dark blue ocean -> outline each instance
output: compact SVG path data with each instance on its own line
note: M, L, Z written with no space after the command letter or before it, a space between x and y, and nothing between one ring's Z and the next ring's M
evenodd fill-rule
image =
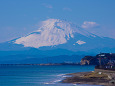
M0 86L93 86L91 85L84 85L68 84L64 84L59 82L66 77L68 76L64 75L68 73L83 72L90 71L94 71L94 66L72 66L68 65L64 66L60 65L62 66L34 66L27 65L23 66L0 66Z

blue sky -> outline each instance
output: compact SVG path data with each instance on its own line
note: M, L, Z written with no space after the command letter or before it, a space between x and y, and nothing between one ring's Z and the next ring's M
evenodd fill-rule
M113 38L115 38L115 10L114 12L115 6L115 0L0 0L0 42L4 42L18 37L23 36L28 33L37 29L37 26L38 22L45 20L49 18L62 19L66 19L66 20L74 23L77 25L81 26L85 25L88 27L84 29L86 29L91 32L101 36L105 36ZM93 24L91 23L94 22Z

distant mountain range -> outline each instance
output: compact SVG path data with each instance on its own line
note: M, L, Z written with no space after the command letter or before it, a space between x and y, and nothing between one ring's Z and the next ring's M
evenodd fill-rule
M31 32L31 33L19 38L6 42L0 44L0 59L3 60L8 60L8 56L13 55L38 55L44 57L54 56L67 55L76 55L91 54L95 54L101 52L115 52L115 39L110 38L106 37L101 37L91 33L82 28L79 27L74 24L63 20L57 19L49 19L40 23L40 27L35 31ZM15 60L18 60L18 57L15 57ZM22 58L23 60L26 58Z
M39 55L11 55L9 56L5 56L3 57L8 59L6 60L4 60L0 61L0 64L37 64L44 63L42 64L51 63L79 63L82 57L84 57L84 55L72 55L68 56L70 55L65 55L51 56L47 57Z

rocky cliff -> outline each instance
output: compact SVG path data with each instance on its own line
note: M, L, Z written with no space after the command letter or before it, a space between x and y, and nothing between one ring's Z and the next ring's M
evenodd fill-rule
M104 65L108 65L109 64L114 65L115 63L115 53L99 53L101 54L97 54L96 56L85 56L85 57L81 59L81 65L100 65L98 64Z
M98 64L98 59L96 57L90 56L85 56L85 57L81 59L81 65L98 65L99 63Z

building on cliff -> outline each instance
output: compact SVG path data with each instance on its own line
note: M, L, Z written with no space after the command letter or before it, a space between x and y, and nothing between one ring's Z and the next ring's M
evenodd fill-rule
M111 69L115 69L115 53L99 53L101 54L97 54L96 56L85 56L85 57L81 59L81 65L96 65L96 67L100 68Z

